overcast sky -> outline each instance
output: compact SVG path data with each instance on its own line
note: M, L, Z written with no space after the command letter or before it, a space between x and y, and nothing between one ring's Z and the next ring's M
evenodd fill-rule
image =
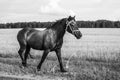
M101 19L116 20L120 20L120 0L0 0L0 23L3 22L16 22L33 21L53 21L57 19L61 19L61 18L69 16L71 14L75 14L77 20L96 20Z

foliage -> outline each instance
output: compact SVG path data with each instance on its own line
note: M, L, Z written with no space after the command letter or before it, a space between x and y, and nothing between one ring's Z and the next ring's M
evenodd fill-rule
M78 24L79 28L120 28L120 21L116 21L102 20L98 20L96 21L77 21L77 26ZM15 23L8 23L2 24L4 23L0 24L0 28L23 28L27 27L38 28L46 28L52 25L53 24L55 23L53 22L19 22Z

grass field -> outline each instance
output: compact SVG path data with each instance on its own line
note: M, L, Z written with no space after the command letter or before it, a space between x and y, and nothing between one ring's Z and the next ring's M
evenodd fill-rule
M40 60L41 59L42 51L31 50L30 54L31 53L33 55L34 59L29 59L28 62L28 68L22 68L21 66L21 62L19 56L17 52L19 48L18 42L17 42L16 38L17 32L21 29L0 29L0 77L1 75L0 79L4 79L8 80L11 79L11 80L15 79L15 80L19 78L19 80L25 79L26 80L32 79L33 80L39 79L42 80L119 80L120 78L120 29L116 28L110 29L112 28L106 29L107 28L101 29L97 28L97 29L92 28L92 29L87 28L85 29L83 28L79 30L82 32L83 36L80 40L78 40L72 35L68 33L65 34L63 47L62 48L62 54L64 66L68 71L68 73L64 74L60 73L59 71L59 67L58 63L57 58L54 52L52 52L48 55L47 59L44 63L42 67L42 71L38 72L36 71L36 67Z

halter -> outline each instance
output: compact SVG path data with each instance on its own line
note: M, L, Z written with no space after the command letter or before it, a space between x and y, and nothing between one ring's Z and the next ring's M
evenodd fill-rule
M67 20L66 23L66 27L65 31L67 31L68 25L69 27L72 32L73 33L77 31L80 31L78 30L73 30L71 25L70 24L76 25L75 24L76 22L72 20L70 21Z

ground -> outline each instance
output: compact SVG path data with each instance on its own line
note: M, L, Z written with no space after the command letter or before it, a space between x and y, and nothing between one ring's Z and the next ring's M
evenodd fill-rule
M57 58L54 52L51 52L48 56L45 62L43 63L41 71L37 72L36 68L41 58L42 52L42 51L31 50L31 52L30 52L33 56L34 57L33 59L29 58L28 61L28 67L24 68L25 67L22 67L20 58L17 52L19 48L19 45L16 39L17 32L21 29L1 29L0 32L0 46L0 80L17 80L15 79L22 80L120 80L120 54L120 29L114 29L116 28L110 29L112 28L106 29L107 28L102 29L96 28L98 29L91 28L93 29L86 28L88 29L80 29L83 34L83 37L79 40L78 40L72 35L68 33L67 32L64 38L64 42L62 50L62 56L63 62L65 69L69 72L65 73L61 73L59 70L59 66Z

